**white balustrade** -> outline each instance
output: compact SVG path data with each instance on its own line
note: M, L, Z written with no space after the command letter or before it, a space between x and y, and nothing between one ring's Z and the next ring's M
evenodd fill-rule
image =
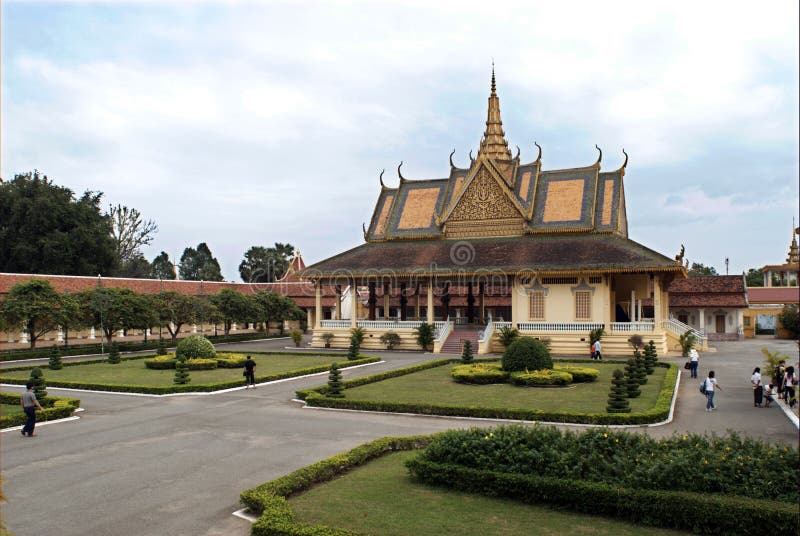
M479 342L484 342L490 339L494 335L495 326L491 318L488 321L486 326L479 336Z
M512 327L513 323L511 322L497 321L493 321L493 324L496 330L499 330L505 327Z
M443 324L436 328L435 335L435 340L444 342L453 330L454 322L435 322L435 324Z
M570 323L566 322L562 323L558 322L521 322L517 324L520 331L570 331L587 332L595 329L604 327L603 323L580 322L574 323Z
M611 324L611 332L654 332L654 322L615 322Z
M335 328L333 329L342 328L350 328L350 320L321 320L321 327L326 328Z
M676 318L670 316L670 319L662 321L662 328L680 336L684 334L688 331L692 332L695 336L699 345L704 346L707 340L705 333L677 320Z

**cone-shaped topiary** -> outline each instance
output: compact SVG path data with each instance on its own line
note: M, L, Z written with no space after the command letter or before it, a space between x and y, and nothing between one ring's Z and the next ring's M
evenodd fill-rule
M156 351L156 355L165 355L167 354L167 350L166 345L163 340L159 340L159 342Z
M337 398L342 398L345 396L342 392L342 383L341 381L342 375L335 361L331 366L327 384L328 386L328 390L325 396Z
M648 344L651 348L652 353L654 362L654 366L658 361L658 355L657 351L656 346L653 340L650 340Z
M473 355L472 344L470 340L464 340L462 351L461 359L462 363L468 364L473 362Z
M626 381L621 370L617 369L613 373L612 384L606 409L607 413L628 413L631 411L629 401L627 400L628 392Z
M117 343L111 343L110 347L109 345L108 363L113 364L120 364L121 360L119 349Z
M56 345L52 345L50 355L48 366L51 370L59 370L63 368L61 357L61 353L59 347Z
M185 358L180 358L176 361L175 368L174 383L180 385L187 384L191 382L188 370L188 365Z
M648 380L647 375L647 371L644 357L640 351L636 350L634 353L634 357L636 364L637 379L640 385L645 385Z
M41 402L47 395L45 378L43 372L40 367L36 367L31 370L30 380L33 384L33 391L37 399Z
M627 361L624 375L627 388L627 398L635 398L641 395L641 392L639 388L638 374L636 360L632 358Z
M504 352L502 358L502 369L508 372L521 371L525 370L532 371L544 369L552 369L553 365L549 350L546 345L539 340L529 337L518 337Z
M207 359L213 359L217 356L213 344L204 335L190 335L179 342L176 348L176 357L182 357L188 359L198 358Z
M644 348L644 363L647 375L652 375L655 369L655 354L654 356L655 349L654 345L647 344Z
M351 336L350 343L347 356L348 360L355 360L359 358L359 345L356 336Z

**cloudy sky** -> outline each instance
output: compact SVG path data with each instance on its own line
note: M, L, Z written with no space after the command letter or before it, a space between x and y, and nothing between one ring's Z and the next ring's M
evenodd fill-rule
M631 238L671 257L685 243L687 258L723 270L729 256L731 273L784 260L798 208L798 1L718 2L434 2L429 1L36 3L2 2L2 178L35 168L78 193L88 189L105 192L105 202L135 207L161 227L146 255L151 259L163 249L174 258L187 246L206 241L220 261L226 278L239 280L237 266L248 247L286 241L298 246L309 264L362 243L361 223L369 220L379 188L378 175L384 167L391 185L400 159L406 179L441 178L449 173L448 154L455 147L457 163L465 166L483 131L491 63L494 58L504 125L510 144L521 146L523 161L535 159L534 139L542 145L544 169L582 166L596 161L595 142L604 150L603 164L610 170L621 165L623 146L631 156L625 180Z

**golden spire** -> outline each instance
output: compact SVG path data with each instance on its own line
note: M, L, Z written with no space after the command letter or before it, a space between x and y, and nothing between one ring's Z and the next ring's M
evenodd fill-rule
M494 62L492 62L491 91L488 101L488 109L486 125L486 129L480 144L478 155L483 154L491 158L498 160L512 160L512 156L507 143L502 126L502 121L500 116L499 99L496 93L496 85L494 69Z
M800 228L794 229L794 220L793 223L792 241L790 247L788 256L786 260L787 264L800 264L800 253L797 242L796 238L796 234L800 234Z

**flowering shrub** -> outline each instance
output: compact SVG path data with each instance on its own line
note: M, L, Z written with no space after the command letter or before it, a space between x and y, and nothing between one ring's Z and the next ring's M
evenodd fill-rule
M571 365L555 365L552 370L559 371L569 372L572 376L572 382L576 383L595 382L599 374L599 370L587 367L583 367Z
M216 358L217 364L219 368L243 368L246 360L246 355L241 354L229 353L217 353Z
M174 369L177 360L174 354L165 354L167 355L162 355L152 358L144 359L144 363L146 368L155 370Z
M217 368L217 359L209 359L195 358L193 359L187 359L186 362L189 370L212 370Z
M557 475L564 479L596 482L625 488L726 494L759 499L772 499L796 504L798 500L798 449L786 446L771 444L732 433L725 437L711 437L693 434L677 435L663 439L655 439L643 434L623 432L600 428L581 432L562 431L551 427L508 426L494 429L490 432L484 429L456 430L443 433L432 442L421 456L423 460L478 469L488 468L501 473L541 475Z
M483 384L505 383L508 379L509 373L502 370L500 363L473 363L475 364L460 365L453 367L451 374L454 380L460 383Z
M213 344L205 337L201 335L192 335L180 341L177 346L175 355L179 358L183 357L187 359L197 358L214 359L216 353Z
M510 373L510 382L516 385L529 386L559 386L571 384L574 378L569 372L550 369L543 369L530 372L528 371Z

